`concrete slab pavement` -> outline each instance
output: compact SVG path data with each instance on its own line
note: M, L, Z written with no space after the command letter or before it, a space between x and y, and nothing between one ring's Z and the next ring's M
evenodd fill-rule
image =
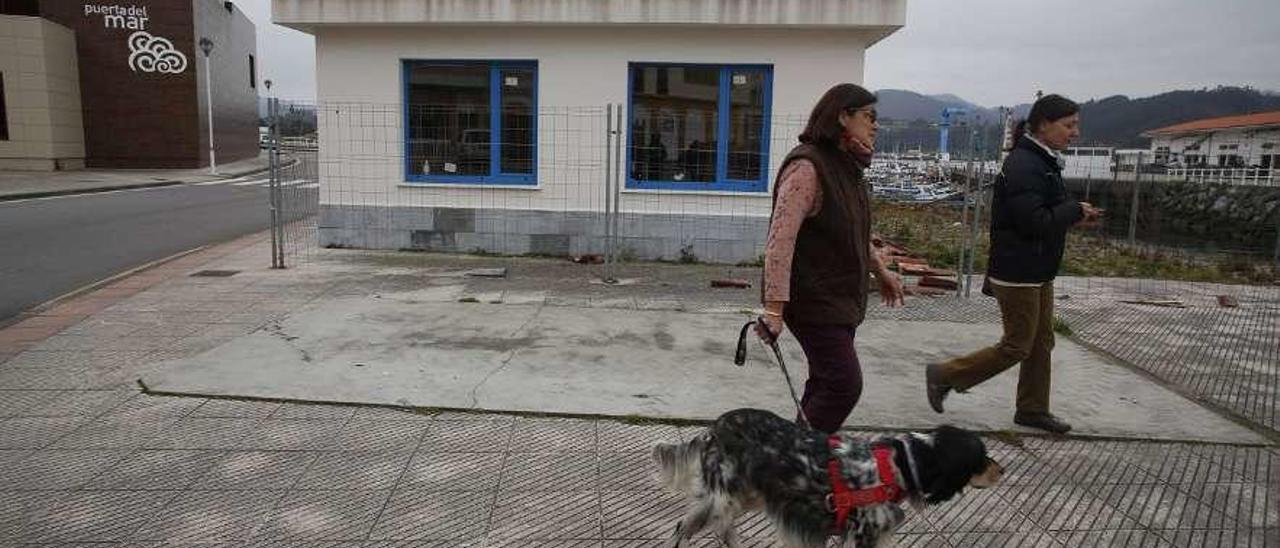
M583 308L537 304L458 303L463 285L446 285L418 291L318 300L256 332L193 357L161 364L141 378L146 388L157 393L215 397L237 397L394 406L619 417L630 416L703 421L738 407L762 407L790 417L794 409L771 353L756 343L746 368L732 366L734 340L745 317L741 314ZM948 399L949 413L940 417L928 408L923 395L922 364L997 341L999 325L977 323L871 321L860 329L858 344L865 377L863 398L846 425L855 428L928 429L944 421L982 431L1016 430L1034 432L1011 423L1017 371L1007 372L986 385ZM1076 426L1075 435L1253 444L1267 443L1264 437L1066 339L1055 350L1054 411ZM799 384L805 376L805 359L798 345L788 336L783 343L791 372Z

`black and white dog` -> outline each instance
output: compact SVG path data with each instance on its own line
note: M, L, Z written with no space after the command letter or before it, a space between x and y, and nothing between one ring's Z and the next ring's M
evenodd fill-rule
M732 523L740 513L763 509L770 518L786 547L822 547L830 536L838 536L842 548L882 546L907 516L898 503L905 501L917 507L947 501L967 487L984 488L996 484L1004 470L988 456L982 440L972 432L945 425L930 432L861 438L845 434L830 435L802 428L766 410L739 409L720 416L709 429L684 444L658 444L653 451L666 487L685 491L692 499L667 546L680 548L702 530L710 526L730 548L740 546Z

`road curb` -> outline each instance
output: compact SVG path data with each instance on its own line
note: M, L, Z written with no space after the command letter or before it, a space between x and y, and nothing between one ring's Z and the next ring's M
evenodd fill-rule
M172 186L191 184L191 181L179 180L153 182L108 186L28 192L4 195L0 195L0 202L16 201L30 199L72 195L101 193L114 191ZM232 179L255 175L269 171L271 166L264 166L246 171L228 174L220 179Z
M38 198L83 194L103 193L112 191L121 190L174 186L184 184L182 181L164 181L162 182L143 183L124 185L84 188L29 192L20 194L0 195L0 202L15 201Z

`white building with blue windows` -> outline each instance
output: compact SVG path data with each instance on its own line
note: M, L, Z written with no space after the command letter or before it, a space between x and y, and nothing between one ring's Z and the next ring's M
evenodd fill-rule
M322 244L348 247L558 254L598 252L614 210L618 239L629 254L643 258L672 258L685 253L713 261L747 261L760 255L771 204L771 180L819 96L837 82L862 83L865 50L903 26L907 0L381 0L273 0L273 21L316 37ZM618 131L606 105L619 105Z

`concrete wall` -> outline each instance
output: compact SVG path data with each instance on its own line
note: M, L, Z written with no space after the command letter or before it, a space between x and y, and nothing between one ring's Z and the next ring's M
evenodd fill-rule
M514 210L497 208L463 208L389 204L364 206L321 204L318 224L320 244L327 247L473 253L478 252L517 255L562 256L605 253L608 217L603 212L577 211ZM661 214L622 213L616 222L618 255L622 257L652 260L696 260L706 262L732 264L757 261L763 254L768 217L758 216L726 217L690 212Z
M66 27L35 17L0 15L0 71L3 81L9 139L0 141L0 168L41 170L76 169L84 166L85 148L74 32Z
M193 0L194 37L198 44L200 37L208 37L216 44L209 59L213 88L215 157L220 164L259 155L258 136L258 96L260 81L256 74L251 88L249 56L257 57L255 26L233 2L231 11L221 0ZM197 45L196 86L199 126L198 133L200 165L209 165L207 98L208 83L205 77L205 59Z
M1145 243L1177 248L1243 252L1268 256L1275 250L1280 234L1280 187L1158 179L1145 179L1139 185L1137 239ZM1122 238L1127 235L1133 206L1134 183L1131 179L1107 180L1090 180L1067 178L1065 182L1069 193L1076 199L1089 201L1107 212L1098 233Z

